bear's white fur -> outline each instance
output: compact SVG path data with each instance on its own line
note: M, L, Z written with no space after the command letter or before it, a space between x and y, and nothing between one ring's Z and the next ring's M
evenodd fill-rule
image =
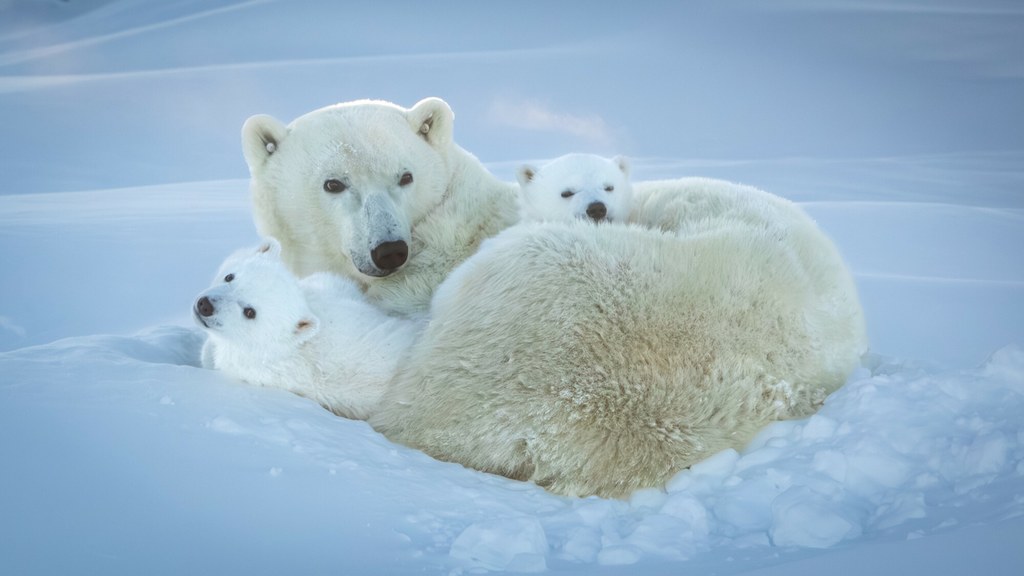
M866 349L864 321L852 279L832 244L809 219L766 201L761 219L745 194L717 201L713 214L737 211L737 219L717 218L715 226L702 226L706 219L691 211L692 225L677 219L687 235L636 226L595 226L582 222L520 224L485 242L480 252L461 265L438 290L431 308L431 320L368 422L392 440L421 449L436 458L538 484L563 495L621 497L638 488L662 486L673 474L725 448L742 448L757 431L773 420L808 416L845 381Z
M742 223L755 227L773 227L781 230L800 229L811 235L816 231L821 240L793 246L800 249L813 248L835 251L830 240L819 232L816 225L799 206L786 199L753 187L722 180L698 177L665 180L638 181L634 183L630 221L651 228L683 234L693 234L736 223Z
M287 126L267 115L249 117L242 129L243 152L250 169L254 217L260 233L280 239L284 262L299 276L328 270L355 280L373 303L389 311L407 314L426 311L434 289L454 267L474 253L481 241L516 222L518 215L515 184L499 182L471 155L453 142L453 112L443 100L427 97L408 110L387 102L363 100L332 105L303 115Z
M274 239L269 239L258 248L242 250L228 258L221 267L213 286L199 295L193 308L193 316L209 335L202 349L202 366L219 370L255 385L284 389L314 400L339 415L364 420L377 405L400 360L411 345L420 326L417 321L389 316L368 302L351 281L329 273L318 273L299 280L285 266L280 258L280 246Z
M567 221L575 219L588 219L594 221L626 222L630 214L632 190L629 178L629 164L627 158L620 156L610 159L594 155L575 153L556 158L539 169L529 165L522 165L517 172L517 178L520 185L520 217L522 221Z

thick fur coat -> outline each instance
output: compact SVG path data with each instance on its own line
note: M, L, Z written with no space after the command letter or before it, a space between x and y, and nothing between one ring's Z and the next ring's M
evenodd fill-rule
M431 320L368 421L393 440L421 449L437 458L536 483L562 495L622 497L639 488L661 486L678 471L725 448L740 448L770 421L809 415L847 379L866 347L862 314L852 281L836 250L818 229L799 218L789 223L740 218L704 229L696 222L686 235L634 226L553 223L517 225L489 241L441 286L432 305Z

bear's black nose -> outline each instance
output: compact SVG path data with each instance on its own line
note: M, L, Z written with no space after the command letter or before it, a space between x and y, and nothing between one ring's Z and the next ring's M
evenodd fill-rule
M586 211L587 216L596 221L603 220L607 214L607 209L605 204L599 201L595 201L588 205Z
M381 243L371 251L371 257L374 264L377 268L386 271L391 271L400 267L406 262L408 255L408 246L406 242L401 240L397 241L389 241Z
M196 302L195 309L201 316L205 317L209 317L213 315L215 311L215 309L212 303L207 296L203 296Z

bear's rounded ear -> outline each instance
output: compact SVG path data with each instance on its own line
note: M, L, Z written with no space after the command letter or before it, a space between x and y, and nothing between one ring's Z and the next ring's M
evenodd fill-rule
M450 145L452 141L454 116L453 112L447 103L439 98L432 97L421 100L406 112L410 125L417 134L425 139L428 143L437 148L444 148Z
M268 157L277 151L289 131L283 123L268 115L260 114L252 116L245 121L242 130L242 143L243 153L251 172L262 166Z
M257 254L270 256L273 257L280 257L281 251L281 244L275 237L266 237L257 248Z
M623 172L624 176L628 177L630 170L630 163L628 158L621 155L613 157L612 161L616 163L621 171Z
M536 168L530 165L521 165L516 172L517 179L521 187L524 188L532 182L537 172Z
M318 332L320 324L319 320L316 316L310 315L302 318L296 323L294 333L300 342L305 342Z

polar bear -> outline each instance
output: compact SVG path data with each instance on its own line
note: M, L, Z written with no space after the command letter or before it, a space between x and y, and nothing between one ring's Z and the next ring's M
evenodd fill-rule
M520 221L566 221L578 218L589 219L596 222L626 222L631 210L632 187L629 178L629 161L621 155L610 159L591 154L573 153L556 158L539 169L529 165L523 165L517 171L517 177L520 187Z
M365 419L381 400L384 391L400 360L415 339L419 326L415 320L391 317L368 302L351 281L329 273L317 273L299 281L280 260L281 246L275 239L267 239L258 248L239 251L224 262L212 287L200 294L194 303L193 317L209 335L202 349L202 366L219 370L255 385L279 388L310 398L337 414L349 418Z
M633 225L595 226L585 222L521 223L488 240L438 288L431 307L431 318L368 422L390 439L420 449L437 458L536 484L562 495L622 497L640 488L661 486L677 472L725 448L741 448L770 421L808 416L847 379L866 349L864 320L852 279L833 244L808 218L769 223L775 212L769 211L760 223L753 218L720 219L715 226L685 234Z
M363 100L332 105L303 115L287 125L267 115L250 116L242 128L243 152L250 170L254 218L260 234L280 239L284 261L299 277L322 271L333 272L355 280L371 302L389 311L407 315L426 311L434 289L455 266L474 253L482 240L515 223L518 218L516 185L496 180L477 159L453 142L453 112L442 99L428 97L407 110L389 102Z

